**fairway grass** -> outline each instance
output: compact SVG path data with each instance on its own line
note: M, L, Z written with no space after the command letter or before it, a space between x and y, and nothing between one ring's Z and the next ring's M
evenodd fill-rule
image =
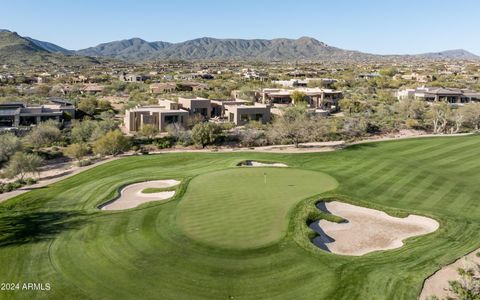
M46 187L29 192L0 204L0 282L51 283L51 291L0 291L0 299L262 299L415 299L420 293L423 280L443 266L480 247L480 205L479 201L480 139L477 135L467 137L427 138L356 145L336 152L287 154L251 153L178 153L129 157L112 161ZM358 257L331 254L315 247L304 234L309 229L302 213L317 209L312 199L303 199L322 192L321 198L331 197L346 202L383 211L393 216L412 214L427 216L439 221L441 227L432 234L407 239L402 247L386 251L377 251ZM121 187L138 182L174 178L181 182L173 198L165 201L146 203L136 208L123 211L101 211L96 208L101 204L118 197ZM283 162L288 168L244 168L235 166L245 160ZM267 196L263 189L268 188L280 201ZM332 177L339 186L323 186ZM267 170L267 185L263 186L263 171ZM196 225L207 229L196 232ZM277 187L268 186L278 180ZM297 187L284 186L293 182Z
M177 208L176 215L178 227L190 238L214 247L221 247L233 249L242 249L262 247L279 241L286 233L289 219L288 213L294 205L306 198L314 196L335 188L338 184L335 179L325 173L287 168L234 168L197 176L190 183L187 191Z

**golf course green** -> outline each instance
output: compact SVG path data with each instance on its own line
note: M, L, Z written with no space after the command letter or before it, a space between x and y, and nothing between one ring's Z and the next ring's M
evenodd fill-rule
M209 173L196 177L190 182L188 189L177 209L177 225L188 237L212 246L234 249L241 249L256 248L277 242L284 236L288 228L288 213L295 204L308 197L318 195L337 186L335 179L323 173L296 169L282 168L255 168L244 167Z
M0 204L0 283L49 283L50 290L0 290L0 299L416 299L421 289L423 280L442 266L480 247L480 136L455 137L421 138L397 141L360 144L333 152L286 154L260 153L177 153L126 157L101 165L46 187L30 191ZM440 223L440 228L433 233L408 239L403 247L391 250L374 252L361 256L345 256L329 253L315 247L304 233L308 231L304 212L315 209L314 200L331 198L381 210L393 215L417 214L433 218ZM97 206L117 197L122 187L138 181L173 179L181 182L174 197L168 200L147 203L133 209L114 211L100 211ZM236 167L238 163L246 160L267 161L287 164L288 168L260 167Z

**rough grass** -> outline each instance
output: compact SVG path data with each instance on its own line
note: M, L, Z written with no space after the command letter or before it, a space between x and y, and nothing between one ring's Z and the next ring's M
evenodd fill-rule
M0 282L50 282L52 291L0 291L0 299L267 299L416 299L424 279L442 266L480 247L480 207L479 202L480 138L476 136L469 137L427 138L359 145L335 152L308 154L204 153L167 154L125 158L92 169L53 185L24 194L0 205ZM290 220L286 235L263 247L233 250L214 246L189 237L178 223L179 206L187 198L191 183L211 173L234 167L239 161L248 160L285 162L292 168L327 173L340 183L334 192L326 192L357 204L383 210L391 214L415 213L432 217L440 221L441 227L435 233L408 239L402 248L371 253L361 257L349 257L330 254L311 246L297 230L305 227L305 219L296 218L304 202L292 206L285 220ZM116 196L119 187L135 182L175 178L183 181L173 199L164 203L153 203L126 212L99 212L96 206ZM231 209L241 216L243 202L236 201ZM203 207L214 215L219 214L215 206ZM231 176L230 185L235 190L236 176ZM249 222L263 222L260 215ZM206 220L198 218L199 225ZM206 211L204 217L211 218Z
M177 188L177 186L170 186L172 187L158 188L146 188L141 191L141 193L148 194L163 192L170 191L175 191Z

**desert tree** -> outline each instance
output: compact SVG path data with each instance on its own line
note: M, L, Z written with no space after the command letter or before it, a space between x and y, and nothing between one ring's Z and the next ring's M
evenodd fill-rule
M144 124L138 133L139 135L148 139L151 140L156 137L159 133L159 131L158 127L152 124Z
M54 121L47 121L42 123L41 123L32 129L29 134L26 135L24 139L25 143L30 145L35 148L47 147L60 140L62 135L61 136L61 131L58 127L58 123Z
M292 92L291 97L292 101L294 105L305 105L306 99L306 94L303 92L296 90Z
M169 136L173 137L175 141L183 145L188 145L192 143L191 132L191 131L185 129L181 124L177 123L173 123L168 125L167 124L166 130L169 135Z
M195 125L192 129L191 134L192 141L197 145L202 146L202 148L210 144L213 144L217 139L219 135L219 129L217 125L209 122L199 123Z
M124 136L120 130L108 131L105 135L104 135L94 142L93 146L93 150L95 154L102 155L111 155L115 156L122 153L126 151L130 148L130 140L125 136Z
M275 117L273 122L267 133L270 139L277 141L286 141L295 145L295 147L298 147L300 143L306 141L310 137L311 133L312 123L304 107L289 107L283 111L282 115Z
M450 113L450 109L447 103L443 102L437 102L432 104L429 108L428 113L429 119L431 120L433 127L433 133L436 134L443 133L446 129L448 122L448 117Z
M64 153L67 156L71 158L75 159L80 162L82 158L86 156L89 152L89 149L87 145L82 143L73 143L75 144L71 144L65 148Z
M480 103L471 103L467 105L464 105L466 106L459 108L461 109L463 113L465 118L465 122L469 124L469 126L475 130L475 131L479 131L480 127Z
M4 133L6 134L0 134L0 163L7 161L13 154L21 149L21 143L20 139L13 134L9 133Z
M34 153L30 153L16 152L10 159L7 165L5 170L5 174L10 178L14 178L18 176L19 180L23 181L25 177L28 173L38 173L39 169L43 163L43 159Z

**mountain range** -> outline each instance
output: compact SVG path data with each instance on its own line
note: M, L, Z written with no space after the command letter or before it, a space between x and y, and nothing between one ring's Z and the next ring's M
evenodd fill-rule
M11 32L7 30L0 30L0 64L7 64L28 66L48 64L53 65L83 65L100 64L99 60L93 57L81 56L60 47L51 43L39 41L29 38L23 37L14 32Z
M480 57L462 49L414 55L378 55L343 49L331 46L310 37L303 37L296 39L220 39L205 37L178 43L172 43L160 41L150 42L137 38L110 42L79 50L69 50L52 43L21 36L16 33L5 30L0 30L0 63L18 63L22 64L51 62L60 63L75 63L79 64L96 63L105 58L125 60L134 62L158 60L227 60L236 59L266 61L291 60L329 61L366 60L385 59L391 57L405 57L421 59L431 59L476 60Z

